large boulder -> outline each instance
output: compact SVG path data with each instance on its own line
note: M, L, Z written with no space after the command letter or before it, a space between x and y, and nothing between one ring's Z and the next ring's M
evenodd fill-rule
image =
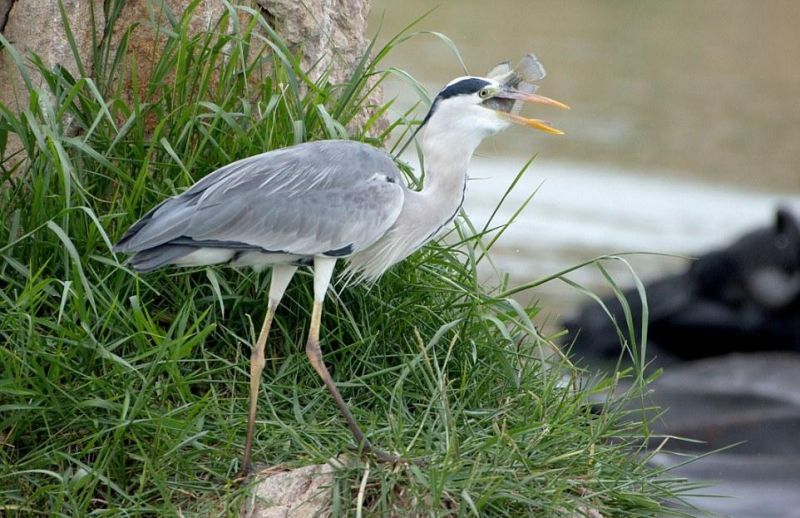
M47 66L51 68L56 65L62 66L74 76L79 76L79 69L63 25L58 0L3 0L0 4L0 28L4 37L25 57L33 53L37 54ZM87 74L91 74L93 62L93 33L95 25L101 28L100 38L104 21L103 0L63 0L64 9L72 34L78 54ZM26 105L28 101L27 90L16 65L8 52L2 51L0 55L0 103L17 110ZM41 83L41 78L35 76L31 78L37 83Z
M304 68L314 80L326 72L332 82L345 82L368 46L366 31L369 0L327 0L316 2L299 2L291 0L241 0L236 3L253 8L263 16L292 49L301 55ZM135 57L137 80L140 85L146 85L166 35L162 27L169 27L170 18L178 19L192 2L188 0L126 0L112 23L106 24L103 0L62 0L84 73L91 77L96 65L96 45L108 38L111 43L109 55L114 56L125 34L130 31L127 50L129 55ZM76 61L63 24L58 0L0 0L0 31L25 60L35 52L49 69L59 65L78 78L81 71ZM28 105L28 93L21 75L9 52L0 47L0 102L16 112ZM212 29L226 8L222 1L206 0L196 5L189 22L189 33L194 34ZM124 90L132 89L129 71L123 67L117 81L123 81ZM380 89L375 89L367 106L380 103ZM11 135L6 156L20 149ZM366 112L352 123L362 124L370 115ZM43 80L33 73L31 79L38 86Z
M649 317L648 351L650 359L657 357L660 362L672 359L693 359L735 352L750 352L770 350L787 350L800 351L800 217L785 207L777 210L774 224L751 231L724 248L708 252L696 260L685 272L653 281L645 286ZM591 358L616 358L621 352L620 338L615 321L627 343L635 343L634 337L628 336L622 304L612 295L602 300L614 320L596 302L588 303L563 323L569 331L567 339L576 355ZM641 329L643 310L640 296L634 288L623 292L637 329Z

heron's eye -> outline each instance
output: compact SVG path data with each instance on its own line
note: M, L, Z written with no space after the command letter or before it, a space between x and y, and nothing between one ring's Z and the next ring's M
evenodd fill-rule
M479 97L483 99L485 99L489 97L491 92L490 91L488 88L485 88L479 91Z

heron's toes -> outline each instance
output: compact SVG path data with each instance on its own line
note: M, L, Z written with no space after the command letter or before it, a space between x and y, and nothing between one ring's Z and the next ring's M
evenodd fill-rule
M428 460L425 458L408 458L392 454L375 447L370 444L366 444L359 448L351 448L355 451L359 451L363 454L368 454L372 456L380 462L396 464L398 463L407 464L413 464L419 466L424 466L428 464Z

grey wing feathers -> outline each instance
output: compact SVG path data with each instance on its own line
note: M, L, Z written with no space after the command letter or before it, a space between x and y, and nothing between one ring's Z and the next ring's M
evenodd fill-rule
M151 271L159 268L185 256L194 251L196 247L166 244L138 252L130 259L129 263L136 271L143 272Z
M347 141L319 141L291 147L240 160L211 173L180 195L167 200L152 210L129 230L115 248L120 251L139 252L167 244L184 245L188 243L227 243L227 247L248 246L266 251L284 252L299 255L316 255L345 248L358 249L368 246L381 237L396 219L402 205L405 187L393 162L383 151L364 144Z

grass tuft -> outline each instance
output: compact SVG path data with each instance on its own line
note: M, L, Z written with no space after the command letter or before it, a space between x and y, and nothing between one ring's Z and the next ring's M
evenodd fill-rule
M0 509L6 515L237 515L249 488L235 484L246 423L249 349L265 311L268 276L233 270L168 270L141 277L131 273L110 246L144 211L220 166L246 156L308 140L344 137L380 144L401 122L371 137L369 132L389 102L356 133L347 132L375 85L391 74L412 81L405 72L380 68L382 59L409 36L401 33L379 49L374 41L346 84L314 80L300 70L299 60L254 10L230 7L209 33L190 34L187 12L161 29L166 38L147 84L131 76L132 94L124 93L118 80L124 70L137 70L123 48L112 54L107 41L98 42L94 76L75 77L63 68L50 70L34 55L27 63L1 35L2 50L14 58L26 77L31 102L18 114L0 105L0 456ZM489 260L492 234L508 223L477 229L464 214L448 238L421 250L370 289L357 287L334 294L326 305L323 341L326 358L344 396L376 445L405 455L428 457L429 466L389 467L359 460L336 472L334 515L585 516L593 509L608 517L681 515L676 498L689 486L645 464L646 426L626 415L621 402L639 396L642 385L597 409L596 396L633 372L592 381L540 336L531 322L538 309L517 304L508 285L490 291L478 284L477 263ZM273 328L261 392L254 458L265 463L293 466L322 462L348 449L352 439L301 348L312 299L310 276L304 273L291 287ZM8 134L18 137L26 160L7 154ZM105 2L109 24L119 14L119 2ZM40 73L44 81L37 87L29 71Z

